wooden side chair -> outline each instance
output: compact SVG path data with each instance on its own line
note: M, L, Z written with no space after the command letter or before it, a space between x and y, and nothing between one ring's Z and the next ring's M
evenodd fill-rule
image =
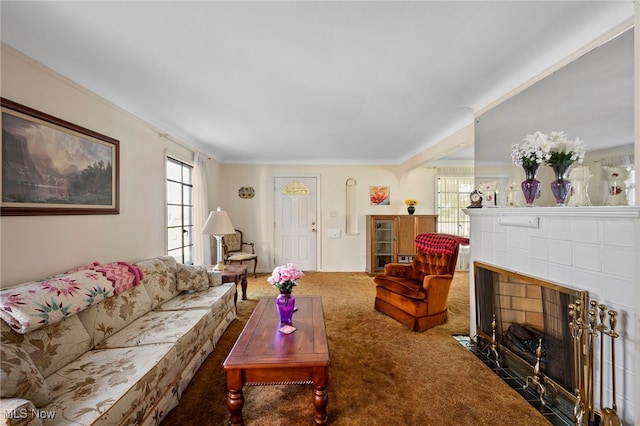
M223 240L223 247L225 264L232 264L236 262L241 264L245 261L249 261L253 260L254 264L253 272L255 277L257 277L256 273L257 261L257 255L255 252L254 243L250 242L245 242L243 239L243 233L239 230L235 229L235 234L224 235ZM248 247L247 251L243 251L244 246Z

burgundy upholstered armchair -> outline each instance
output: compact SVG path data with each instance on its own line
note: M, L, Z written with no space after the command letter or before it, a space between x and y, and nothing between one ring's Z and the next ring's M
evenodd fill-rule
M460 244L470 244L467 238L446 234L431 233L418 235L416 239L417 253L411 264L392 263L385 265L384 273L374 278L376 285L375 309L395 319L415 331L424 331L447 321L449 292L454 275Z

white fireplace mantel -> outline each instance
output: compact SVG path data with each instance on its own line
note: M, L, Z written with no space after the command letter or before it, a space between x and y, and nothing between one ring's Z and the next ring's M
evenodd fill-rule
M595 206L591 207L569 207L469 208L464 210L470 217L470 300L475 301L473 262L479 261L572 288L589 291L589 299L598 301L619 312L618 331L621 337L616 341L616 383L618 412L625 424L640 424L640 364L640 206ZM605 403L611 406L611 383L609 370L605 368ZM472 336L476 334L475 305L472 301L470 308L471 317L470 332ZM610 361L610 352L606 349L604 357Z
M636 219L640 219L640 207L632 206L602 206L580 207L557 207L512 207L478 208L468 208L463 211L470 216L536 216L565 218L604 218L609 219L613 218Z

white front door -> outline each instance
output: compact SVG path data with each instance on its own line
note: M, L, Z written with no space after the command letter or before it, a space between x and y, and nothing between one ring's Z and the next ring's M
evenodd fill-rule
M305 271L317 271L317 177L276 177L274 188L275 249L275 265L281 265L292 262L298 269Z

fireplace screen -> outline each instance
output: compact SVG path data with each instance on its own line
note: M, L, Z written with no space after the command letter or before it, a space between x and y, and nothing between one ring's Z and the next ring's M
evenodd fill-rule
M532 367L537 363L537 346L542 345L540 368L545 376L570 393L574 386L573 367L574 360L573 347L568 306L578 300L586 301L586 292L581 292L545 281L477 262L475 266L476 317L478 337L488 342L495 336L495 342Z

